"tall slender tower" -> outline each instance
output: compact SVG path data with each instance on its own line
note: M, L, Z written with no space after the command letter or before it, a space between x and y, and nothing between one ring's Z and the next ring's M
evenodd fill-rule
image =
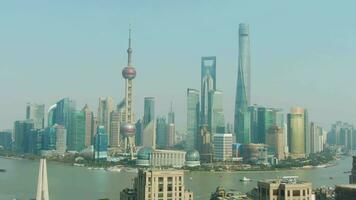
M136 76L136 71L134 67L132 65L132 58L131 37L131 28L129 31L129 46L127 50L128 56L128 65L122 71L122 75L125 80L125 123L123 123L121 127L121 131L124 135L125 139L125 151L126 153L130 153L132 160L133 156L134 147L135 143L134 138L136 132L136 128L134 122L133 124L132 102L132 101L133 80Z
M250 106L250 47L249 28L249 24L239 24L239 45L238 68L238 72L236 93L235 106L235 116L234 123L235 131L237 142L242 143L250 143L250 115L248 109L249 104Z
M41 159L40 162L39 172L37 189L36 200L49 200L48 186L47 171L46 163L46 159Z

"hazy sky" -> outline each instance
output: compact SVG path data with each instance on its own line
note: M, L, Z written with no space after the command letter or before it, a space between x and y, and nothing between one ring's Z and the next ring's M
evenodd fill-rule
M231 0L202 1L198 0L174 1L87 1L62 0L58 1L28 1L12 0L0 2L0 128L11 128L15 120L24 119L26 102L45 103L47 108L63 97L71 97L77 101L78 109L87 103L96 111L99 96L112 96L117 103L124 97L124 81L120 72L127 62L127 42L128 29L130 22L133 29L133 62L137 70L137 77L134 81L134 109L138 117L142 116L144 96L152 96L156 98L156 115L165 114L169 109L170 102L173 101L178 125L184 129L186 122L186 91L187 87L200 89L200 56L217 56L217 88L224 92L225 114L228 122L233 122L233 118L237 69L238 41L238 23L250 23L251 42L252 94L252 103L274 107L279 107L288 111L291 106L299 105L309 109L310 119L319 122L327 128L335 119L356 123L355 109L356 97L356 1L306 1L253 1Z

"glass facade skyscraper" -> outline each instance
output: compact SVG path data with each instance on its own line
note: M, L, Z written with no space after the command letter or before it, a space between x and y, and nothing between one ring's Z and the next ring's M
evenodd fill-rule
M216 58L215 56L211 56L209 57L202 57L201 62L201 117L200 115L201 124L205 124L208 123L208 119L209 105L208 100L209 102L209 93L212 91L216 90Z
M167 145L168 138L167 137L167 132L168 134L167 127L167 122L165 117L159 117L157 118L156 127L156 135L157 135L156 139L157 147L160 148L165 148Z
M238 68L237 85L236 89L235 110L234 123L235 131L237 142L242 143L249 143L251 139L250 132L250 113L248 107L250 104L250 47L249 24L239 24L239 45Z
M292 158L296 158L305 157L305 125L304 110L303 108L295 107L297 108L292 108L290 114L289 112L287 116L288 130L288 143L290 154Z
M156 132L155 113L155 104L154 97L145 97L144 102L144 108L143 127L143 133L142 138L143 146L155 148L156 146Z
M199 104L199 91L195 89L188 88L187 91L187 135L186 139L187 143L187 148L191 149L193 148L197 149L197 139L199 127Z
M218 90L213 90L215 91L210 91L209 96L209 101L208 120L209 130L210 128L212 134L219 133L225 133L225 120L223 110L223 101L222 92Z
M28 103L26 106L26 119L29 120L33 120L34 124L34 128L37 129L43 129L44 127L44 120L45 110L45 106L44 104Z

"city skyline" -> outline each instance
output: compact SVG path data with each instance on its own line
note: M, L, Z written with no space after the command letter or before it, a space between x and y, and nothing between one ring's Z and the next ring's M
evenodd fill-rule
M329 128L332 121L339 120L355 123L355 119L349 111L355 98L352 93L353 84L351 67L354 41L351 37L355 31L350 23L338 20L350 15L349 5L345 5L343 15L330 17L327 13L332 9L332 3L326 3L326 8L318 13L316 19L311 19L303 24L299 23L288 30L295 20L297 9L289 10L287 4L299 7L303 4L291 3L279 5L285 12L292 11L285 19L276 19L272 17L262 20L257 19L261 15L270 13L273 9L267 6L262 14L253 14L260 9L248 3L227 3L216 8L226 9L226 14L220 14L215 18L204 18L194 15L191 7L185 12L189 15L181 18L173 17L161 10L157 16L150 9L138 8L148 16L149 21L157 20L149 30L138 10L134 12L131 19L124 15L134 9L134 4L124 4L115 9L126 11L119 14L107 4L99 8L92 3L88 3L86 12L81 11L76 16L75 9L81 5L71 4L72 10L66 3L50 3L39 6L35 3L30 11L25 8L17 8L24 13L9 12L17 2L0 5L3 17L12 17L17 27L4 23L4 32L0 33L0 40L3 44L0 51L5 57L0 63L1 85L5 86L3 92L4 96L1 101L0 128L12 128L14 120L25 119L24 113L25 107L28 102L46 105L46 110L57 101L66 97L76 100L78 110L87 103L95 111L99 97L113 96L115 104L121 101L124 88L120 74L121 69L126 63L126 58L123 52L126 46L128 23L132 24L137 54L134 58L140 72L135 83L134 106L137 117L143 117L143 97L148 96L156 97L157 115L168 112L172 100L176 111L177 129L184 130L186 122L186 88L200 88L200 60L202 56L217 56L217 82L224 95L224 113L228 122L232 123L234 113L228 109L234 105L238 56L238 23L249 23L251 31L251 79L252 102L263 106L284 108L284 114L293 106L307 107L311 118ZM228 16L228 20L221 24L215 24L214 33L204 33L202 37L196 37L203 30L211 30L211 25L208 21L216 22ZM193 3L192 8L199 8L197 12L201 13L214 8L214 3L200 8L199 3ZM53 10L56 4L61 5L71 15L68 19L61 13ZM40 19L36 12L47 13L46 8L57 14L45 19ZM313 16L312 8L317 8L314 1L305 12L306 16ZM193 19L184 30L179 30L187 24L181 24L187 16ZM292 30L297 31L302 36L291 38L287 36ZM235 14L240 4L247 8L242 14ZM162 4L168 10L177 12L172 5ZM175 38L185 42L166 45ZM52 27L63 28L59 33L53 34ZM96 30L90 26L106 22ZM255 11L248 17L242 16L249 11ZM158 30L166 30L168 34L158 34ZM157 19L161 15L166 15L168 19ZM265 20L272 19L277 20L264 24ZM335 76L339 71L348 72L341 75ZM301 32L300 28L305 28L307 33ZM184 75L190 69L190 76ZM40 24L45 24L47 28L42 28ZM282 22L287 28L278 25ZM199 20L204 23L195 25ZM28 28L27 21L32 26ZM178 54L181 59L175 59ZM156 79L158 72L161 76ZM328 23L321 23L328 19Z

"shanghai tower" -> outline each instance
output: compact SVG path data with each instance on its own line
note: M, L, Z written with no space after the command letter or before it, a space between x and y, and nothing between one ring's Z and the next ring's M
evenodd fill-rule
M239 24L239 45L238 66L237 85L236 89L235 110L234 123L235 131L237 142L243 144L250 143L250 115L248 109L250 102L250 47L249 24Z

